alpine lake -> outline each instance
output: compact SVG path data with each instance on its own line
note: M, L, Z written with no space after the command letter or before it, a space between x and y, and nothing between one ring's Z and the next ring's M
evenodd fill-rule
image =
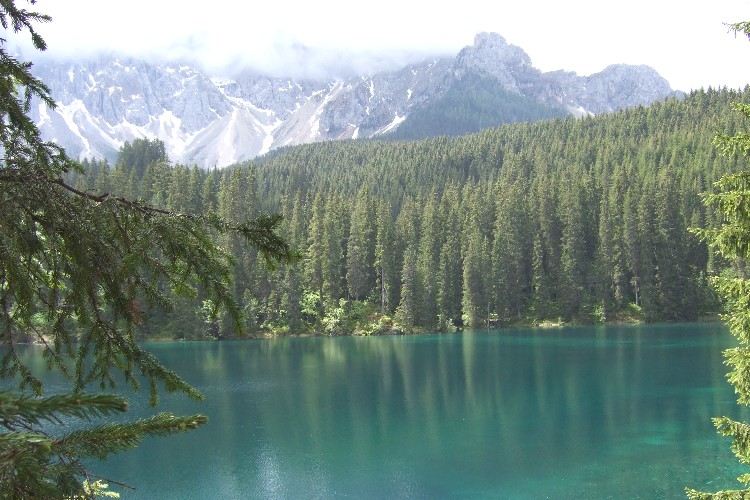
M146 344L146 348L205 395L203 403L163 392L157 408L148 407L148 391L126 392L131 406L124 419L144 418L162 410L180 414L202 413L209 417L209 424L181 435L147 439L136 449L89 465L98 475L127 483L136 489L124 490L110 484L125 499L364 498L507 498L529 499L684 498L685 486L705 491L740 488L735 478L748 470L730 452L730 439L718 435L710 420L715 416L750 419L750 412L737 406L733 388L727 383L722 351L737 344L722 324L674 324L482 330L411 336L311 338ZM67 389L60 380L49 379L47 393Z

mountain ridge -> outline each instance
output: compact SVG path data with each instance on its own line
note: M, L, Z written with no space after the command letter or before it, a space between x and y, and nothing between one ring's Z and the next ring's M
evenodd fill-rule
M668 82L649 66L612 65L588 77L562 71L544 73L533 67L528 54L496 33L481 33L454 57L432 58L391 71L326 80L311 80L269 77L248 70L231 79L212 77L184 63L154 64L132 59L109 59L73 63L42 61L31 68L48 86L58 106L53 111L37 101L30 112L45 139L57 142L75 158L114 158L124 142L140 138L163 140L169 157L174 161L210 168L246 161L280 147L323 141L384 137L427 105L440 99L448 90L472 80L471 75L494 80L507 93L520 96L576 116L605 113L632 106L649 104L674 94Z

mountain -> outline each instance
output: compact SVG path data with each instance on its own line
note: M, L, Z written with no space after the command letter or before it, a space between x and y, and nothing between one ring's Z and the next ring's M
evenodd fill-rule
M544 73L533 67L528 54L496 33L477 34L473 45L463 49L453 58L436 58L389 72L326 80L296 80L244 72L232 79L212 78L193 67L179 64L150 64L139 60L103 58L87 62L36 62L33 73L48 85L58 105L54 110L36 102L31 113L45 139L57 141L75 158L113 158L124 142L139 138L160 138L165 144L168 156L175 162L221 167L250 159L280 147L320 141L386 137L406 121L418 124L405 136L420 137L442 134L454 135L489 126L561 115L599 114L656 101L674 94L667 81L649 66L614 65L589 77L561 71ZM464 117L448 130L441 130L437 125L445 122L446 113Z

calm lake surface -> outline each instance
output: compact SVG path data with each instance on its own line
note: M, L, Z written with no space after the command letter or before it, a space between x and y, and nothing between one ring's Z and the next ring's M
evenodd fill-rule
M149 439L136 450L93 465L98 472L136 487L122 498L530 498L684 498L684 486L711 491L740 486L734 479L747 470L731 455L729 438L720 438L709 420L716 415L742 416L726 380L721 350L735 345L723 325L685 324L473 331L455 334L360 338L312 338L229 342L148 344L151 351L205 394L206 402L193 402L182 396L164 395L158 409L148 408L146 393L132 396L129 418L147 416L163 409L177 414L204 413L210 424L180 436Z

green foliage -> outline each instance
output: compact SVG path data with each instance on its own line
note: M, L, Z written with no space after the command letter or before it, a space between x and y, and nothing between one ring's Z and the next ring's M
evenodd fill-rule
M347 301L341 298L338 305L334 305L327 308L325 316L321 320L326 335L333 336L348 334L351 330L347 330L345 322L347 314L347 310L349 305Z
M202 415L176 417L167 413L161 413L151 418L129 423L106 423L90 428L83 428L59 435L52 433L45 424L62 424L66 417L89 420L95 417L107 417L126 411L127 405L123 397L101 394L64 394L42 398L25 396L3 391L0 395L0 424L4 429L0 436L0 481L2 498L28 498L32 497L55 498L69 497L82 498L102 493L104 486L99 482L90 483L82 459L93 458L103 460L112 454L135 447L144 436L164 436L202 425L208 420ZM80 477L87 478L81 483Z
M390 136L395 139L422 139L440 135L457 136L504 124L516 123L562 117L568 115L563 109L542 104L533 99L507 92L496 79L482 75L469 73L454 83L441 98L413 111L410 115Z
M164 143L157 139L153 139L135 138L132 143L127 141L120 148L116 166L128 166L132 168L136 176L136 178L140 180L146 172L148 167L156 163L168 161Z
M724 259L732 264L731 272L726 271L712 278L713 285L727 299L727 313L724 318L731 332L739 342L739 346L724 352L727 365L731 367L728 379L735 389L738 403L746 406L750 405L750 282L747 278L746 266L750 255L750 169L724 176L715 183L716 192L704 194L703 199L705 204L715 208L721 217L721 226L713 228L697 228L692 230ZM719 433L732 438L732 450L742 463L750 463L750 424L722 417L712 419ZM715 144L725 156L741 155L746 158L750 157L750 136L742 131L734 135L716 134ZM726 491L710 494L687 489L688 497L697 499L722 498L750 498L750 489ZM750 106L740 103L732 107L746 118L750 118ZM750 24L740 23L732 26L750 36ZM750 485L750 474L745 474L737 479L746 486Z
M79 498L93 497L116 498L120 498L120 494L109 490L109 484L99 480L92 482L86 480L82 483L84 495L82 496L75 496L74 499Z
M592 322L598 305L603 317L612 320L680 321L716 313L720 308L705 276L723 270L729 263L709 254L706 244L685 231L687 227L716 227L719 213L701 203L699 193L723 175L740 169L737 160L718 154L711 141L715 129L738 130L739 121L730 111L733 102L750 103L750 90L709 89L695 91L681 100L673 99L604 116L504 126L453 139L443 137L417 142L357 141L300 146L236 169L253 173L257 196L253 209L284 212L287 222L296 214L308 223L284 226L305 258L297 267L305 290L319 292L321 310L343 298L380 304L381 314L392 315L407 329L440 329L460 326L465 319L474 324L540 323L545 321ZM263 286L253 288L266 317L279 319L275 297L283 296L287 286L264 277ZM307 315L297 328L285 331L322 332L322 327ZM639 314L629 313L629 303L641 308ZM483 248L489 252L486 262L478 258Z
M479 325L541 323L548 320L587 323L604 318L608 321L683 321L714 314L721 308L706 276L720 273L730 262L710 253L706 244L685 230L689 227L718 227L719 210L702 204L699 194L722 175L739 171L738 160L719 154L712 142L713 129L738 130L741 126L732 103L750 103L750 90L697 90L681 100L673 99L604 116L506 126L455 139L441 138L418 142L357 141L299 146L254 163L207 171L161 161L148 165L143 179L135 180L134 167L118 160L115 166L89 160L86 175L66 174L66 181L85 193L106 186L112 197L124 197L127 192L143 193L148 206L165 199L169 210L198 210L205 218L220 214L224 220L239 221L272 211L284 215L277 229L304 259L270 272L257 248L245 246L236 234L208 229L208 234L237 265L231 268L229 293L244 315L241 324L251 334L325 334L322 319L343 300L379 305L380 314L396 317L404 329L450 329L467 322ZM134 338L199 338L204 328L191 297L200 303L208 297L200 283L161 281L152 282L166 302L155 302L143 293L137 294L143 323L133 326ZM232 336L232 317L223 311L217 338ZM36 328L49 330L51 323L36 316ZM303 299L306 293L317 294L315 306ZM628 311L631 303L641 312Z
M205 298L226 312L237 330L242 327L242 315L232 287L234 256L214 242L219 238L242 240L272 263L293 261L296 255L276 233L282 217L260 214L251 219L206 212L192 214L154 205L179 202L169 192L182 189L182 207L189 205L186 190L190 183L175 184L160 141L138 141L124 146L122 163L113 171L95 161L97 176L89 185L76 186L83 169L53 143L44 142L28 114L33 97L55 107L46 86L29 73L30 63L18 61L6 52L4 39L0 39L0 173L0 338L3 348L0 377L17 380L20 388L41 396L43 383L18 354L17 343L32 341L42 344L47 367L61 371L71 382L74 393L34 399L24 394L0 393L0 492L10 498L30 497L49 498L89 495L83 487L89 475L81 460L88 458L104 459L111 454L134 447L143 435L166 435L196 427L207 420L202 416L175 417L165 412L138 422L98 425L55 437L45 429L65 416L88 420L126 410L123 399L107 395L87 395L83 391L93 383L101 388L114 387L118 374L135 389L144 379L150 389L152 405L157 403L159 383L168 392L179 391L199 400L203 396L136 343L138 329L156 309L169 313L179 298ZM0 25L16 32L28 30L35 47L44 51L45 45L32 23L50 21L47 16L17 8L13 0L0 1ZM111 187L156 202L151 204L111 193ZM133 161L130 172L123 163Z

